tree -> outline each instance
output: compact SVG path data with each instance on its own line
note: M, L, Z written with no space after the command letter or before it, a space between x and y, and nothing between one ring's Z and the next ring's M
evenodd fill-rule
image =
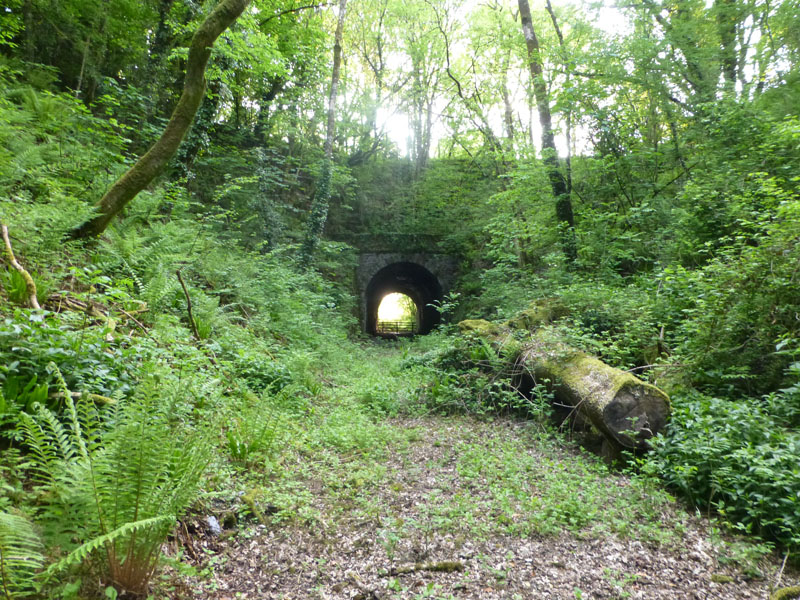
M381 106L392 104L392 97L396 91L387 62L388 57L392 51L389 16L390 0L361 1L352 9L356 12L351 19L352 39L351 44L354 49L348 63L356 67L350 69L352 74L348 79L347 87L353 97L350 119L353 140L351 153L348 159L348 166L353 167L364 163L379 151L385 138L385 126L378 127L378 112Z
M16 54L26 62L49 65L57 69L59 87L64 90L70 90L88 105L94 100L103 78L115 76L134 65L141 70L147 61L148 49L147 31L152 28L157 14L157 0L116 0L112 2L99 2L88 0L17 0L4 3L0 9L4 14L0 22L0 29L13 31L13 43L19 50ZM7 17L20 16L23 27L18 28L6 22ZM7 35L5 30L0 39Z
M402 106L408 111L410 124L409 146L408 150L415 165L415 173L418 177L427 166L431 149L433 128L436 118L434 110L440 92L442 66L445 60L445 53L443 40L434 22L434 15L430 4L422 0L404 2L397 6L393 31L400 43L401 50L406 56L406 64L411 70L404 73L408 85L403 86Z
M308 222L307 229L300 257L300 264L304 269L309 266L315 249L326 222L329 204L332 169L332 151L335 132L336 109L342 52L342 42L347 0L340 0L334 44L333 64L328 102L326 132L322 169L316 191L312 202L311 213Z
M495 94L484 94L480 88L481 84L486 82L480 80L474 53L462 71L473 74L472 81L468 82L453 64L453 52L457 21L446 3L437 4L427 0L434 14L436 26L442 38L445 62L445 72L452 84L456 95L453 100L458 102L466 112L464 116L481 135L485 146L495 160L495 171L499 174L504 170L503 145L495 134L489 121L489 113ZM505 83L507 65L500 66L501 78ZM453 108L454 103L451 101L449 108ZM455 120L460 121L460 114ZM454 130L453 135L458 135Z
M94 237L101 235L116 215L163 170L175 153L188 130L204 97L206 85L205 72L214 42L243 12L251 0L222 0L201 24L193 36L189 50L183 92L173 113L163 133L146 154L139 159L125 174L114 183L97 204L99 214L72 231L71 237L76 239Z
M566 180L560 170L554 138L549 96L544 76L539 44L533 25L528 0L518 0L523 34L525 38L532 84L542 132L542 157L556 201L556 216L564 228L562 235L562 246L568 261L573 262L577 257L577 248L574 231L574 219L572 205Z

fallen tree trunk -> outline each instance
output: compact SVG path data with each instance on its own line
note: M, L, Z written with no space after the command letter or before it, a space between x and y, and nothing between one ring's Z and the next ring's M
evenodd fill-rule
M596 427L614 448L646 449L648 440L665 426L670 410L669 397L658 388L639 379L630 373L607 365L598 359L565 344L548 329L533 331L527 339L519 340L512 335L511 329L481 320L467 320L458 324L462 332L471 332L490 340L533 376L535 382L548 382L557 400L573 407Z

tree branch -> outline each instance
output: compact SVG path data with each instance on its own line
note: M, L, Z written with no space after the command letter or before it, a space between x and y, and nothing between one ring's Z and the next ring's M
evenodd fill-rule
M42 309L38 303L36 286L31 276L21 265L17 260L13 252L8 232L8 228L4 223L0 227L5 245L5 249L11 266L19 272L25 282L28 299L30 306L35 309Z
M316 4L306 5L289 9L283 10L260 21L259 26L262 26L274 19L279 18L288 14L299 12L304 10L313 9L324 8L331 5L327 3L322 3L320 4Z
M200 337L195 320L193 315L192 304L190 296L186 285L182 277L181 271L179 268L176 272L178 279L182 287L187 303L187 309L190 326L193 334L196 340L200 341Z

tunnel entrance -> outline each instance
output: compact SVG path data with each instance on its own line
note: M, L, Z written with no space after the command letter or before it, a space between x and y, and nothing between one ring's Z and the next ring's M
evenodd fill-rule
M379 335L413 335L419 331L419 314L415 302L405 294L394 292L383 297L378 307L376 331Z
M428 334L440 321L439 313L431 304L442 299L442 288L437 278L426 268L418 264L410 262L397 262L384 267L375 274L369 282L366 289L366 331L371 334L381 336L411 335L415 333ZM397 320L403 323L392 323L389 318L379 318L379 311L385 299L394 294L406 295L413 303L415 310L413 321L406 317ZM410 325L411 331L391 331L391 329L408 328Z

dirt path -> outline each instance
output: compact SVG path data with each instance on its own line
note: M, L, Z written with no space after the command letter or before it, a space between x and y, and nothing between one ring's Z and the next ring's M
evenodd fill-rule
M293 483L308 502L288 523L246 526L235 535L215 537L206 534L193 541L198 565L205 575L185 580L186 597L285 599L469 598L594 599L764 599L780 565L761 559L761 578L754 578L755 562L748 563L749 546L725 541L714 535L707 521L688 517L666 493L649 483L610 473L597 461L540 433L535 426L509 421L483 422L461 417L396 420L386 425L395 435L385 447L366 452L340 452L305 469ZM798 582L796 575L783 573L782 586ZM266 511L276 510L265 501Z

